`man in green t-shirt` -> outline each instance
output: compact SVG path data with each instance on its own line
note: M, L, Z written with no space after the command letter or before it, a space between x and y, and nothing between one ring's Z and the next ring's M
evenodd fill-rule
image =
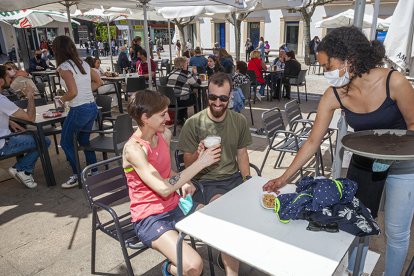
M190 117L185 123L180 134L178 147L184 154L184 162L186 167L192 164L197 158L199 153L204 147L203 141L208 135L221 136L221 158L218 164L209 167L203 170L194 178L204 186L204 191L205 203L200 191L196 190L193 196L193 200L203 204L211 202L242 183L245 179L250 177L249 156L248 158L247 146L252 143L252 139L246 118L242 115L233 111L227 109L231 95L232 85L232 80L227 74L219 72L213 75L209 80L208 108ZM239 262L230 256L222 254L223 263L226 269L227 275L237 275L238 272Z

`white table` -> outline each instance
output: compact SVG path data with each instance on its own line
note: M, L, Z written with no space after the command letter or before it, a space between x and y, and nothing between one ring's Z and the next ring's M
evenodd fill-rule
M332 275L347 252L355 237L342 231L338 233L316 232L306 231L308 222L303 220L292 221L287 224L280 223L274 211L262 208L260 202L262 187L267 181L264 177L254 177L200 210L190 215L175 225L180 232L180 238L177 245L179 276L182 269L182 258L180 258L182 249L182 240L185 233L266 273L273 275ZM294 192L295 185L287 185L281 192Z

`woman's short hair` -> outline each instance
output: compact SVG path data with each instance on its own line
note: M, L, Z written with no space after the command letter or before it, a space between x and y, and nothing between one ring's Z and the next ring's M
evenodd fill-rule
M259 51L255 50L250 53L250 58L260 58L260 56L261 56Z
M92 56L88 56L85 58L85 62L89 64L88 65L92 68L96 67L95 66L95 60Z
M285 54L291 59L295 59L295 53L292 49L292 51L289 51Z
M170 102L169 98L163 95L156 91L147 89L145 90L137 91L130 99L128 103L127 110L128 114L135 120L140 127L145 126L142 120L142 116L145 112L148 118L155 114L160 112L169 106Z
M325 36L317 47L317 52L324 52L330 58L335 58L343 61L347 61L350 65L350 72L354 73L354 76L362 76L363 73L369 72L369 70L383 64L383 59L385 55L385 48L379 41L369 41L367 38L358 28L352 26L350 27L342 27L334 29Z
M174 67L177 69L184 69L184 68L187 63L187 58L185 57L176 57L174 60Z
M13 61L8 61L3 64L5 66L9 66L15 70L18 70L18 68Z
M247 73L247 66L246 62L242 61L237 61L236 64L236 70L239 70L240 73L244 75L248 74Z

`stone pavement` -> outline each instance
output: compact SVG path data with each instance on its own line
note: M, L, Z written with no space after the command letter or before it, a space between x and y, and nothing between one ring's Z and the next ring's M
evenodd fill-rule
M7 168L13 164L13 160L5 160L0 163L0 275L90 275L91 213L82 190L77 189L63 190L59 186L48 188L45 184L40 162L36 165L35 178L39 184L37 188L30 190L18 183L7 174ZM102 275L125 275L125 267L120 249L117 243L105 235L98 233L97 238L97 270ZM132 260L133 267L136 275L161 275L160 268L165 257L153 250L148 250ZM307 103L303 101L301 107L303 112L307 113L316 108L318 103L317 99L327 86L322 76L308 75L308 91L313 95ZM58 156L51 147L50 152L54 166L54 170L58 184L64 182L71 173L63 151ZM250 161L260 167L267 145L266 140L261 136L253 134L253 143L249 148ZM381 258L376 265L372 275L381 275L384 266L385 234L378 237L372 237L370 249L381 254ZM276 158L276 153L271 153L263 172L263 176L269 178L281 175L294 157L287 154L280 169L272 169ZM255 128L260 127L260 116L262 112L277 106L282 109L287 100L277 101L270 102L264 101L253 104ZM264 274L243 264L240 275L262 275ZM329 174L331 164L326 145L323 149L326 173ZM207 260L206 247L200 244L200 251L204 259ZM409 258L413 257L413 238L412 236ZM312 161L306 168L307 173L312 174ZM174 137L171 151L175 149L178 137ZM383 213L380 213L379 222L383 229ZM208 264L205 260L205 275L208 275ZM249 119L248 109L241 112ZM119 208L128 208L128 203L124 203ZM225 275L216 268L217 275ZM334 275L345 275L339 271Z

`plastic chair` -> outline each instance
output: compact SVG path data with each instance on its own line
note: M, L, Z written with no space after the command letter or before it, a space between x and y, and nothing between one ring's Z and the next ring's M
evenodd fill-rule
M122 114L117 117L110 120L113 121L113 129L110 131L95 130L87 131L81 131L75 134L73 138L74 142L75 157L77 168L78 174L79 186L81 189L80 174L81 170L80 167L79 152L80 150L87 151L97 151L102 153L104 161L105 159L106 161L108 153L113 153L118 156L121 155L123 148L125 144L133 133L132 120L128 114ZM91 139L90 140L88 145L79 145L77 137L80 133L99 134L99 135Z
M300 100L299 87L304 86L305 88L305 99L307 102L307 94L306 79L306 75L307 69L305 69L300 71L298 76L295 78L289 78L289 82L291 86L296 86L297 88L297 90L298 100L300 104Z
M126 178L121 163L122 157L118 156L87 166L82 172L82 186L88 200L89 205L92 210L91 268L91 274L96 274L96 232L100 231L119 242L126 266L128 275L132 276L134 275L130 260L131 259L147 249L137 237L131 219L131 214L129 211L118 215L115 206L122 201L129 201L128 187ZM129 255L127 248L138 250ZM100 170L95 173L95 169L112 167L106 170Z
M124 92L125 96L125 100L128 101L128 97L129 95L141 90L145 90L148 86L146 83L146 79L143 77L129 77L131 78L127 78L126 85L126 89Z

